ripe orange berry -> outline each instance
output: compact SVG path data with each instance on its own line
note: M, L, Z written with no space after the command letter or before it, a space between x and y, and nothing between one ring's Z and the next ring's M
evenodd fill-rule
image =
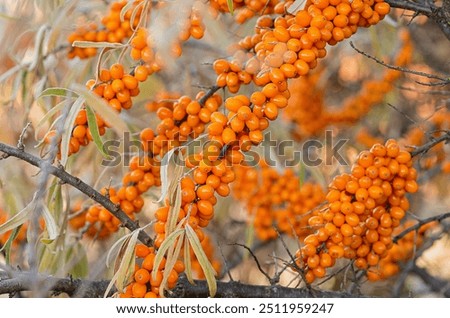
M342 258L344 255L344 251L343 247L342 247L338 245L334 245L329 248L328 249L328 253L331 257L335 259Z
M122 65L117 63L115 64L113 64L110 68L110 74L113 80L114 79L121 79L124 75L124 69Z
M144 258L150 253L150 249L146 246L142 244L137 244L135 248L135 252L136 256L140 258Z
M201 186L197 189L196 194L197 192L197 197L202 200L207 200L211 198L214 194L214 188L210 185L206 185L208 184Z
M145 284L135 283L133 283L132 288L132 293L133 297L138 298L143 298L147 292L147 288Z
M149 271L143 268L141 268L135 272L134 278L137 283L142 284L146 284L150 279L150 275Z
M142 82L146 81L147 77L148 77L149 73L147 69L144 65L138 65L134 70L134 77L135 77L137 81Z

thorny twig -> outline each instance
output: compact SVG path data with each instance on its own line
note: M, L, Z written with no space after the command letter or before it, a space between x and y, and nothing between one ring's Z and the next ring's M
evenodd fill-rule
M47 162L47 160L39 158L31 154L16 148L0 143L0 151L6 154L20 159L27 162L32 165L41 168L41 169L45 167L49 173L55 176L64 182L72 186L106 208L107 210L121 221L123 226L127 228L131 231L139 230L139 226L124 213L120 207L116 205L104 196L80 179L70 174L63 169L63 167L57 167ZM140 231L138 237L141 242L149 246L153 245L153 241L144 231Z
M446 132L442 135L438 137L434 138L434 137L428 142L420 146L416 147L415 146L413 151L411 151L411 156L413 156L422 155L426 153L433 147L441 142L449 142L450 140L450 131L444 131Z
M450 212L446 212L448 213L441 214L427 218L418 221L418 223L404 230L393 238L393 242L396 243L402 238L409 233L413 231L417 231L422 225L427 224L433 222L440 222L445 219L450 217Z
M272 286L274 284L273 280L262 268L260 264L258 259L251 249L247 246L243 244L237 243L233 243L229 245L233 245L238 246L245 248L250 254L253 258L259 270L267 279Z
M414 12L414 17L420 14L424 15L430 18L437 24L449 41L450 39L450 25L448 22L448 17L450 14L450 1L446 0L442 1L442 5L440 8L430 1L417 1L395 0L386 0L387 3L392 7L403 9L410 10Z
M431 79L434 79L440 81L429 84L425 83L416 81L417 83L422 85L437 86L442 86L450 84L450 79L432 74L427 73L413 70L406 68L393 65L387 63L378 58L367 53L355 47L352 41L350 41L350 46L357 52L373 60L377 63L382 65L390 69L412 74Z

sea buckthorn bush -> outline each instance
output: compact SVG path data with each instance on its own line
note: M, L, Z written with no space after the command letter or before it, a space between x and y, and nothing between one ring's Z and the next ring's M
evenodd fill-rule
M446 281L450 274L426 265L434 250L448 238L448 184L449 163L450 117L445 101L449 83L445 70L438 69L414 47L419 44L413 30L421 27L420 21L408 23L384 0L258 0L162 1L136 0L98 1L70 7L62 3L53 8L42 4L37 9L43 14L53 12L45 22L38 15L32 19L34 39L24 34L13 42L5 32L5 44L12 44L6 55L0 54L6 72L0 77L6 97L0 112L5 129L1 129L0 246L4 265L32 273L109 282L96 296L147 298L188 296L196 280L206 280L207 291L201 295L222 296L234 294L218 294L217 281L235 277L247 285L279 284L294 289L323 290L354 295L377 295L377 286L411 286L382 296L408 295L421 287L404 283L409 276L419 275L426 286L430 279ZM5 166L9 156L22 159L17 165ZM49 288L31 297L65 291ZM23 8L13 7L10 16L21 16ZM9 28L19 27L13 18Z

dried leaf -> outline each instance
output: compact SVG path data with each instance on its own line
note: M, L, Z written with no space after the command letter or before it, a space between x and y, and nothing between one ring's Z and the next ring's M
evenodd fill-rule
M184 257L185 271L186 277L190 283L190 284L195 285L195 283L193 277L191 261L190 246L189 240L185 240L184 245Z
M197 258L204 273L208 286L211 298L215 296L217 289L217 283L215 277L216 273L210 262L207 257L195 232L189 224L185 225L186 235L193 250Z
M162 290L162 294L164 294L164 292L167 282L168 279L172 270L173 270L174 266L180 255L181 249L183 247L183 243L185 239L185 233L183 229L183 232L176 242L176 244L174 248L173 244L169 249L167 254L165 267L164 272L163 279L160 286L160 290Z
M54 218L52 214L48 208L45 204L42 204L42 210L43 216L45 223L45 227L48 234L48 238L44 238L40 240L45 244L49 244L53 242L57 237L59 233L59 230Z
M8 239L4 245L0 247L0 252L3 252L4 250L5 260L6 264L10 264L10 253L13 241L14 241L19 233L20 229L21 229L22 225L20 225L14 229L11 233Z
M173 246L176 240L184 233L184 229L178 229L167 236L165 240L163 241L156 254L153 267L155 268L159 268L159 266L168 249L172 246ZM156 273L158 272L154 270L152 274L155 279L156 277Z
M294 15L295 15L295 13L301 9L305 2L305 0L295 0L287 10L288 13Z
M0 225L0 235L21 225L26 222L29 218L30 214L33 210L35 207L35 197L37 196L34 196L30 203L24 208L22 210L15 214L11 217L4 223Z
M7 71L3 73L0 77L0 83L1 83L6 80L11 76L15 74L15 73L20 71L23 67L23 65L15 65L15 66L11 68Z
M166 223L166 233L169 234L173 232L177 224L178 217L181 206L182 201L181 192L181 187L180 182L177 181L175 185L175 189L169 193L171 193L171 198L173 198L173 200L169 200L170 207L167 220ZM179 180L179 177L177 177L176 180Z
M108 286L103 297L107 297L113 285L115 285L118 290L121 291L125 288L124 287L128 282L131 276L134 271L135 261L135 247L138 239L138 235L141 229L132 232L132 234L126 239L121 247L116 259L115 266L115 273Z
M125 16L128 10L133 6L135 2L133 1L128 1L127 3L122 9L120 13L120 21L124 22L123 21L125 20Z
M124 47L124 44L120 43L103 42L83 41L75 41L72 43L72 47L89 48L120 48Z
M161 179L161 194L159 198L156 202L158 203L163 201L167 195L169 188L170 185L168 175L168 170L170 161L176 150L176 148L172 148L174 149L169 150L164 156L161 161L160 177Z
M126 243L123 242L129 239L129 238L133 233L134 232L127 234L124 236L118 239L110 248L107 254L106 259L106 265L109 269L109 267L111 263L111 259L113 256L117 256L117 254L121 247L122 246Z
M75 120L84 103L84 98L78 97L71 107L67 116L66 120L64 124L63 132L61 138L61 145L60 143L61 151L61 158L60 162L64 167L68 159L69 145L72 132L72 128L75 122Z

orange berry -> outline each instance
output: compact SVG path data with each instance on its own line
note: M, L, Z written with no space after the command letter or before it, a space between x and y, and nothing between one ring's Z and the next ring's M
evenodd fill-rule
M143 268L141 268L135 272L134 277L135 281L140 284L146 284L150 279L150 275L149 271Z
M133 297L138 298L143 298L147 292L147 288L145 284L135 283L133 283L132 288L132 293Z
M110 72L112 79L121 79L124 75L124 69L122 65L117 63L115 64L113 64L110 68Z

